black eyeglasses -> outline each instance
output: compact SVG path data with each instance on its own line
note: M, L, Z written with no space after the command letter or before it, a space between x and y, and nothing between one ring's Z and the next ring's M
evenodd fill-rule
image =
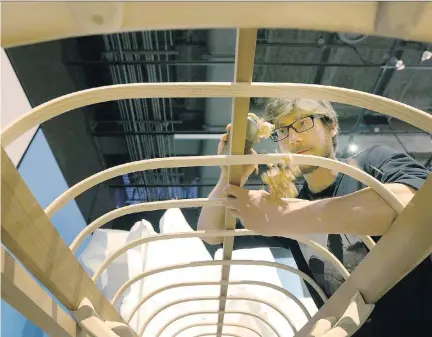
M290 128L294 129L297 133L301 133L306 131L314 127L315 123L314 122L315 119L328 118L328 117L321 115L311 115L313 116L308 116L298 120L293 123L289 125L283 126L274 130L270 137L274 142L278 142L285 139L289 136L289 130Z

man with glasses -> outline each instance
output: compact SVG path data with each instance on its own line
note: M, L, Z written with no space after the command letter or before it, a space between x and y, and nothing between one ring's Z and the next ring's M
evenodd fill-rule
M239 219L238 228L244 227L262 234L258 237L235 237L234 249L260 247L283 247L291 250L299 269L314 277L330 297L342 282L334 271L324 270L325 263L316 257L305 258L305 250L299 248L298 242L285 238L292 232L308 235L326 237L329 248L349 271L356 267L366 253L366 248L361 244L344 244L341 236L333 234L327 237L325 233L345 233L353 235L369 235L378 240L377 235L386 232L398 214L374 191L349 176L319 167L306 165L300 167L305 182L297 198L285 198L281 203L268 198L268 192L261 190L250 190L242 188L255 168L249 165L244 165L240 187L228 184L227 168L222 167L220 179L208 198L225 198L224 207L210 206L203 207L198 223L198 230L224 230L225 208L229 209L233 215ZM306 99L286 98L270 99L266 107L264 119L276 126L271 138L278 146L279 152L314 155L336 160L338 125L336 113L329 102ZM354 335L371 337L404 336L423 336L432 301L432 260L428 258L379 300L370 320ZM395 194L405 206L428 177L429 171L406 154L378 144L362 151L350 158L349 162L376 178ZM229 137L230 125L226 134L222 136L218 148L219 155ZM223 237L204 240L211 245L223 243ZM322 304L313 289L308 289L318 306ZM351 260L344 261L345 256Z

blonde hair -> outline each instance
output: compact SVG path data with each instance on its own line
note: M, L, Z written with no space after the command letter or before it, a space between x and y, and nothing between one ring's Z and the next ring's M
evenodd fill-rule
M318 100L298 98L283 98L273 98L269 100L266 106L263 118L268 122L277 126L278 128L280 117L288 115L295 112L299 115L301 111L305 111L313 115L319 115L324 116L323 121L327 126L334 126L339 131L339 123L337 117L337 115L330 102L322 100ZM337 146L337 139L335 135L332 139L333 148L336 151Z

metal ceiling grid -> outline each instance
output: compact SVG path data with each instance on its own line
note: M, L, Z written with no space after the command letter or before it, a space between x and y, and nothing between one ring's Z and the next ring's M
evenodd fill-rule
M392 97L400 100L413 94L407 90L417 90L412 82L421 80L432 88L432 81L424 79L432 68L429 63L420 61L421 54L428 46L416 42L374 37L365 37L358 41L352 41L339 34L297 30L269 29L258 31L254 81L311 83L333 85L368 91L375 94ZM212 53L208 44L210 31L144 31L144 32L102 35L104 48L98 60L83 59L79 60L65 59L66 63L71 66L88 66L108 69L113 84L141 82L188 81L209 71L212 66L234 65L234 53ZM196 139L197 147L190 141L185 146L174 139L173 134L209 135L223 132L224 126L223 118L219 118L221 125L207 125L196 116L207 114L200 103L200 109L190 113L195 122L191 130L173 110L178 102L168 99L118 101L121 131L112 132L94 131L95 136L112 136L125 139L131 161L165 156L207 154L203 147L203 140ZM141 173L131 176L121 184L113 182L111 188L126 188L127 199L133 203L142 200L158 200L162 197L173 198L189 194L187 188L211 186L217 179L200 175L188 180L183 179L185 173L178 169L164 169L158 174L151 172ZM342 127L341 133L350 135L350 140L354 135L374 132L376 126L371 124L368 116L376 113L342 105L337 107ZM398 138L387 118L383 118L379 127L393 133L403 148L405 143ZM186 117L188 106L197 106L194 99L185 99L180 107ZM262 100L251 99L251 108L261 110L263 106ZM424 95L416 98L423 104L422 109L432 106L432 101L421 100ZM404 71L398 71L397 62L400 58L404 60ZM261 186L259 181L250 181L250 188ZM404 89L395 97L395 89L401 86L401 79ZM99 126L110 121L98 120ZM401 130L406 133L411 131Z

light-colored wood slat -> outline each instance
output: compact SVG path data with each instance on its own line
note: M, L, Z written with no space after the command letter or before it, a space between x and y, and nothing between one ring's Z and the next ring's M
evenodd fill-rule
M279 263L270 261L240 260L212 260L208 261L198 261L169 265L162 267L152 269L137 275L125 282L119 289L112 300L115 305L127 289L137 282L147 277L172 270L194 268L208 266L220 266L229 265L240 266L238 265L247 266L265 266L280 269L297 275L313 287L324 302L327 301L326 295L315 281L309 276L295 268ZM303 309L304 305L294 296L288 296ZM221 281L222 284L228 285L228 281ZM309 315L305 313L307 317Z
M76 237L69 247L74 254L86 238L98 229L107 223L113 220L125 215L150 211L174 208L183 208L202 207L205 205L222 206L222 200L220 199L200 198L196 199L170 200L140 203L117 208L101 216L85 227Z
M204 231L182 232L161 234L151 235L137 239L126 244L112 253L110 255L100 266L93 276L93 280L97 280L113 261L129 250L140 245L152 242L167 240L186 238L193 238L224 237L259 235L258 233L244 229L235 229L233 230L212 230ZM292 235L291 238L300 242L309 247L319 256L331 263L344 279L348 279L349 273L340 261L328 250L323 246L302 235Z
M222 333L221 337L244 337L242 336L237 334L229 333ZM196 337L210 337L215 336L214 334L210 333L200 333L200 334L193 336Z
M54 300L14 258L1 246L1 297L19 312L37 326L50 335L61 337L73 337L77 336L77 324Z
M104 261L99 270L95 275L96 278L107 268L112 261L134 247L147 243L157 241L184 238L193 238L224 237L259 235L258 233L244 229L238 229L236 230L225 230L219 231L210 230L204 231L182 232L151 235L133 241L125 245L114 252ZM323 246L302 235L293 235L289 237L294 239L313 249L319 256L331 263L344 279L348 279L349 273L340 261L328 250ZM178 202L184 200L178 200L170 202L162 202L146 203L127 206L117 210L121 212L112 211L112 213L121 214L130 214L134 212L124 213L125 208L129 207L135 212L140 212L148 210L163 209L167 209L171 207L178 207L186 203ZM97 221L89 225L79 234L70 247L72 252L76 252L79 246L89 234L93 232L102 225L102 221ZM193 199L187 200L187 205L201 206L207 204L202 201L197 202ZM155 203L160 207L145 207L149 204ZM214 205L216 200L208 200L208 204ZM131 206L138 206L132 208Z
M143 336L147 326L150 324L153 319L163 311L175 305L188 302L200 301L216 301L222 299L218 296L203 296L197 297L184 298L169 302L165 304L159 308L148 317L144 322L141 329L138 334L139 336ZM244 296L234 296L225 297L225 300L236 301L240 300L243 301L249 301L258 303L263 304L271 308L282 316L288 323L293 331L297 331L293 323L286 314L275 305L268 301L264 299L257 298Z
M7 147L10 143L29 130L48 120L68 111L93 104L122 99L148 98L187 97L236 97L299 97L323 100L356 106L378 112L404 121L426 132L432 133L432 116L423 111L402 103L384 97L350 89L311 84L275 83L233 83L229 82L205 83L180 82L178 83L140 83L116 85L87 89L53 99L36 107L5 128L1 134L1 142L3 147Z
M199 166L211 166L249 164L275 164L281 162L286 156L286 154L255 154L257 155L239 156L235 155L231 156L204 156L161 158L139 161L117 166L100 172L90 177L71 187L51 203L45 210L49 218L70 201L89 189L107 180L121 175L139 171L143 171L160 168L186 167ZM384 199L397 213L401 212L404 206L401 203L391 191L386 189L377 179L369 175L360 169L336 160L316 156L292 154L291 159L294 164L301 165L311 165L318 166L340 172L352 177L370 187ZM109 212L97 219L84 230L86 233L119 216L140 211L159 209L166 207L169 202L161 201L159 202L135 205L122 208ZM190 200L170 201L174 207L190 207L195 201L197 206L203 205L208 202L200 199L194 201ZM376 232L369 235L381 235L387 228L378 228L377 225ZM79 236L76 240L81 241L83 237ZM217 203L220 201L207 201L210 203ZM72 247L75 249L77 243Z
M373 310L376 304L366 304L364 300L358 291L351 300L347 308L342 316L332 327L328 333L321 337L348 337L354 335L357 330L364 324L369 317Z
M308 335L308 337L325 337L324 334L329 331L332 327L337 321L336 317L328 317L318 320L316 323L312 328Z
M110 2L96 3L86 2L81 4L66 2L33 2L2 2L2 47L8 47L76 36L120 32L158 29L231 28L282 28L359 33L370 35L379 35L380 31L376 31L375 21L379 5L378 1L360 2L297 2L279 1L245 2L241 1L233 2L174 2L168 3L164 1L142 2L135 1L114 3ZM432 41L432 7L430 2L426 2L425 6L410 29L402 32L395 36L393 31L388 32L389 36L421 41Z
M227 332L224 332L222 335L222 337L242 337L242 336L235 334ZM196 337L211 337L216 335L209 333L200 333L200 334L193 336Z
M169 325L183 318L196 315L207 314L218 314L220 311L214 311L208 310L206 311L201 311L187 312L182 314L175 317L171 320L166 323L158 332L155 337L160 337ZM283 335L279 334L277 330L273 324L267 321L257 313L253 313L247 312L240 310L226 310L226 314L244 315L256 318L269 327L274 333L278 337L283 337ZM223 333L222 336L226 335L226 333Z
M196 327L213 326L217 326L217 322L212 323L204 322L205 323L190 324L184 327L175 333L174 332L173 337L177 337L183 332L189 329ZM261 335L258 331L250 327L243 325L239 323L235 324L236 323L227 323L223 325L226 327L231 327L242 328L251 332L255 335L259 337L266 337Z
M234 77L234 82L251 83L253 78L257 33L257 29L237 29ZM240 155L244 154L247 124L247 119L249 111L250 97L233 98L233 108L231 120L232 126L230 134L230 143L229 155ZM224 318L224 312L226 305L226 298L228 290L228 285L222 285L220 289L220 295L217 334L218 337L222 333ZM228 173L229 184L240 186L242 170L242 166L229 166ZM224 237L223 244L223 259L230 260L232 255L234 237ZM236 219L231 214L226 208L225 217L225 230L235 229L236 223ZM229 281L230 265L223 265L221 272L221 281Z
M321 309L317 313L299 332L295 337L305 337L313 325L321 318L334 316L339 318L347 308L350 300L358 290L367 304L375 303L432 252L432 216L430 199L432 194L432 173L424 184L404 210L394 222L392 226L378 242L374 249L368 254L359 266L352 272L350 277L346 280Z
M377 35L394 37L398 38L412 34L412 32L416 31L424 14L428 9L429 2L410 1L404 2L389 1L387 2L381 2L378 4L378 8L375 20L375 30Z
M76 310L84 297L88 297L94 305L98 313L103 319L125 323L123 319L91 279L60 236L34 197L2 147L1 154L1 183L2 189L1 212L1 240L4 245L63 305L70 310Z
M124 324L121 328L122 323L114 322L110 321L110 322L103 321L100 317L96 312L94 306L88 298L84 298L81 303L78 309L71 312L74 318L83 331L83 333L87 333L91 336L100 337L133 337L134 333L130 327ZM111 328L116 329L118 333L114 332Z
M306 319L310 319L310 315L303 303L290 292L283 288L274 284L266 282L249 280L239 280L235 281L195 282L184 282L168 285L157 289L151 292L139 301L132 309L130 313L127 318L127 321L130 322L133 317L141 306L145 304L148 300L160 293L172 289L186 287L209 286L220 285L224 283L228 285L252 285L266 287L277 291L283 294L287 297L291 299L298 305L305 315ZM296 331L295 327L293 331Z

